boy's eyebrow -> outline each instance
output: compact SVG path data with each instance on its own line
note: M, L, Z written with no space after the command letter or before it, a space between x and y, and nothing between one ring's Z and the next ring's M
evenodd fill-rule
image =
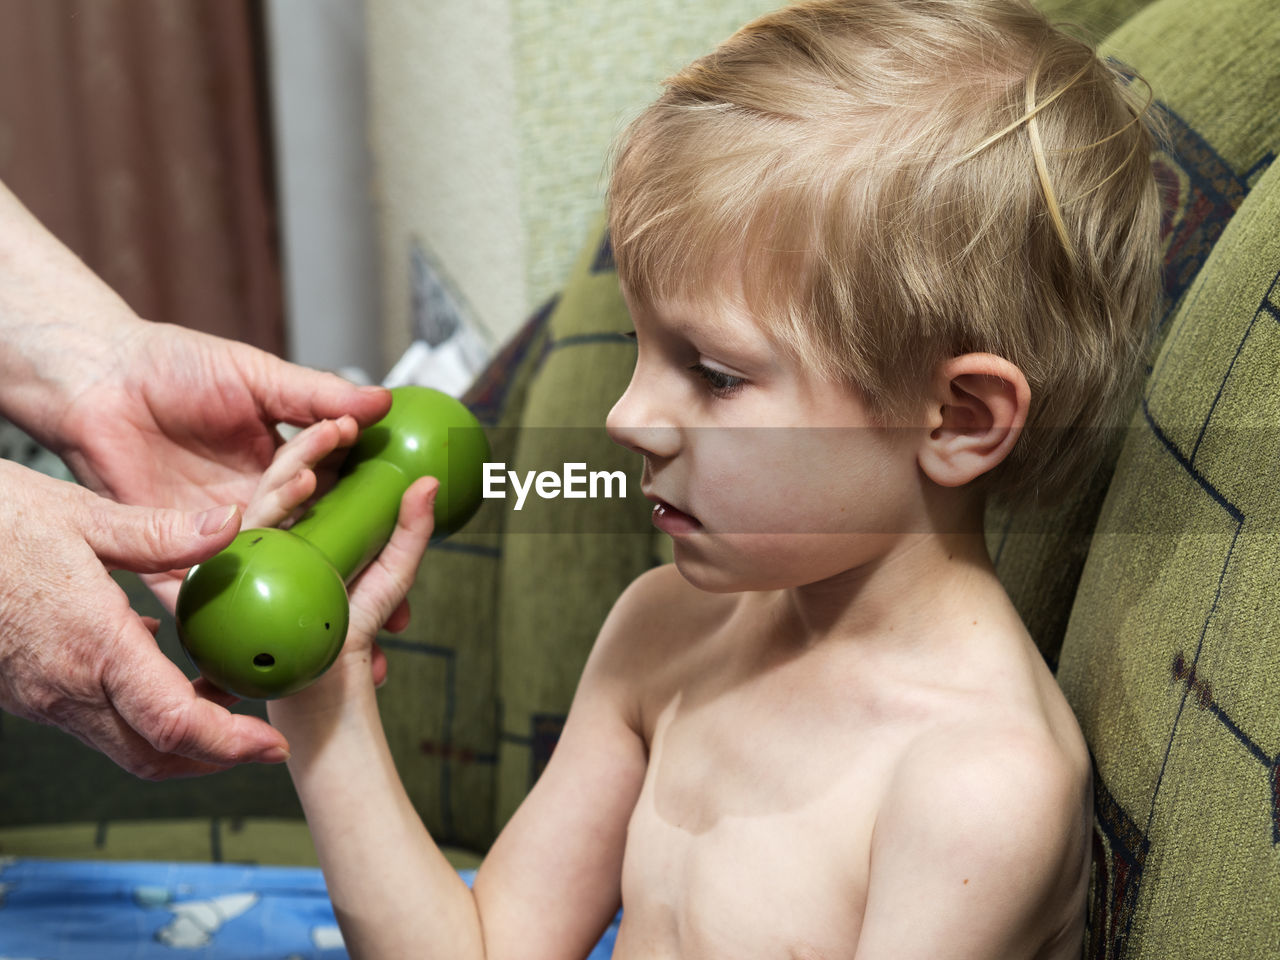
M722 304L668 303L655 305L654 312L659 313L670 328L692 342L717 339L731 349L764 359L773 353L767 335L745 313L732 319L725 315L732 307Z

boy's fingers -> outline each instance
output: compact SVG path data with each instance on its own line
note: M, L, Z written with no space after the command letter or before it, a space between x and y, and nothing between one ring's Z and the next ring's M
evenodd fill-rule
M277 453L273 462L264 473L264 480L280 483L305 468L313 468L337 449L352 444L359 432L354 418L344 416L338 420L323 420L309 426L290 439Z
M402 498L398 521L390 539L375 561L356 581L351 591L353 628L372 635L387 622L404 599L413 581L434 527L433 506L439 483L434 477L427 477L414 482Z
M315 491L317 482L314 472L307 468L303 468L284 483L265 490L261 487L259 493L246 508L244 525L246 529L261 527L275 527L284 521L299 505L307 500Z
M410 606L406 598L397 606L383 626L383 631L391 633L399 633L408 627L411 616Z
M323 420L309 426L287 441L277 452L272 462L264 472L253 498L245 512L246 528L278 526L301 504L314 494L317 488L316 468L331 458L345 456L344 448L350 446L358 436L359 428L354 417L344 416L334 420Z

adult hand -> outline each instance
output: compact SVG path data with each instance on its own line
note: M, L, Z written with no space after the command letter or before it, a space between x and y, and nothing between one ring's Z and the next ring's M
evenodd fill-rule
M287 758L287 745L281 733L255 717L234 715L211 699L201 680L193 686L158 648L152 634L156 624L138 617L103 565L139 571L159 571L186 566L225 547L239 529L239 509L224 505L203 513L123 506L84 489L0 460L0 532L0 708L23 717L64 728L139 777L157 779L207 773L245 761L280 762Z
M68 729L140 776L158 778L203 772L247 760L284 759L281 735L254 718L231 716L219 703L221 695L197 681L194 686L157 650L146 627L107 575L103 563L141 572L171 610L184 568L223 548L239 526L231 506L247 503L278 442L275 426L349 415L362 427L383 416L391 402L386 390L357 388L336 377L293 366L253 348L179 328L145 323L0 185L0 412L62 457L85 486L112 499L153 508L130 512L82 490L4 464L0 526L0 707ZM196 535L193 516L213 507L231 518L217 535Z
M255 348L177 327L142 321L110 288L35 220L10 192L0 186L0 411L66 461L79 480L94 491L125 503L190 510L247 502L279 442L274 429L279 421L300 425L348 414L363 428L390 409L390 394L380 388L358 388L333 375L296 367ZM163 602L172 608L181 574L148 580Z
M280 441L275 428L281 422L298 425L349 415L359 429L376 421L390 408L390 393L380 388L358 388L336 376L301 368L245 345L167 325L138 323L119 341L100 375L73 392L53 432L53 446L80 481L99 493L125 503L198 511L222 504L246 505ZM172 610L183 569L146 578L158 597Z

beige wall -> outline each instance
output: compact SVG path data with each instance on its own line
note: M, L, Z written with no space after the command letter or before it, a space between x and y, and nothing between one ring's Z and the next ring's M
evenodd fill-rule
M495 344L510 334L530 311L557 290L602 203L607 149L628 118L659 92L661 79L754 16L780 4L775 0L414 0L367 0L371 117L385 327L383 349L389 362L408 345L410 325L409 248L414 237L440 266Z
M367 76L363 5L359 0L268 0L265 6L273 125L289 358L304 365L328 369L356 368L372 379L383 373L380 343L372 334L380 311L374 222L370 208L369 157L367 146Z

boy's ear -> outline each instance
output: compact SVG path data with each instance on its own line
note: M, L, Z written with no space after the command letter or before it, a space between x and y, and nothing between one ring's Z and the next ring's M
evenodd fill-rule
M1010 362L993 354L969 353L943 361L936 368L926 420L927 434L918 452L919 467L934 483L946 487L961 486L990 471L1006 458L1019 436L1026 419L1030 402L1030 389L1022 372Z

